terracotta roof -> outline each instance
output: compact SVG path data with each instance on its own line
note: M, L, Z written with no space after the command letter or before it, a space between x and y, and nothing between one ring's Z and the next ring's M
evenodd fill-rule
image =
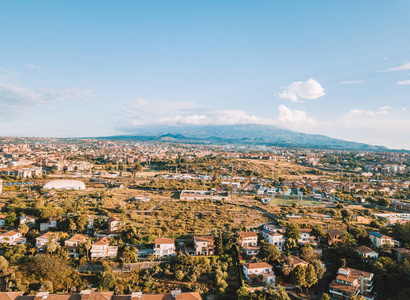
M309 233L313 230L310 228L302 228L300 229L301 233Z
M79 294L50 294L47 298L47 300L79 300L81 299L81 295Z
M243 265L248 269L254 269L267 268L271 268L273 267L269 264L265 262L261 262L257 263L247 263Z
M353 276L360 277L358 276L362 275L366 277L370 277L374 274L373 273L365 271L349 268L346 269L350 271L351 276Z
M107 237L102 237L98 239L92 244L95 245L105 245L109 244L109 241Z
M139 300L139 299L146 300L203 300L198 292L185 292L187 293L183 293L180 295L176 295L174 299L171 295L172 294L144 294L143 293L142 298L131 298L131 295L118 295L112 296L112 300L132 300L130 299Z
M362 246L357 247L357 249L360 253L364 254L369 253L379 253L366 246L362 245Z
M17 300L34 300L35 296L33 295L27 295L25 296L21 296L16 299Z
M341 291L345 291L349 293L355 293L359 286L353 286L337 282L335 281L337 280L333 280L331 284L330 285L331 288L336 289Z
M172 298L171 294L164 294L150 295L146 294L142 296L142 300L174 300L172 299L179 300L200 300L202 299L199 293L197 292L192 292L190 293L183 293L180 295L176 295L175 298Z
M83 242L88 238L84 235L80 234L76 234L69 239L66 241L79 242Z
M122 220L118 217L110 217L108 220L108 222L118 221Z
M194 239L195 241L199 241L214 242L214 237L212 236L195 236Z
M240 238L256 237L256 238L258 237L256 233L254 232L238 232L238 236L239 235L242 237Z
M23 295L24 292L3 292L1 293L0 294L0 300L14 300L18 297Z
M352 283L356 280L359 279L355 276L350 276L342 274L338 274L336 278L338 280L340 280Z
M154 240L154 244L174 244L175 242L176 241L172 238L157 238Z
M89 300L110 300L114 293L115 292L92 292L90 295Z
M14 230L11 230L7 232L0 235L0 236L7 237L13 236L20 233L19 232L17 229L12 229Z
M49 231L45 233L38 238L45 238L50 239L54 234L58 234L55 232L53 232Z
M292 260L291 264L294 266L300 264L307 265L308 263L302 259L296 256L292 255L291 256L291 262Z

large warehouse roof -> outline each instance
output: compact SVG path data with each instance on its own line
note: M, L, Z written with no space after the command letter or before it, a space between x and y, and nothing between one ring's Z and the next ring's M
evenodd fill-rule
M85 185L83 182L76 180L53 180L48 182L42 187L45 189L85 189Z

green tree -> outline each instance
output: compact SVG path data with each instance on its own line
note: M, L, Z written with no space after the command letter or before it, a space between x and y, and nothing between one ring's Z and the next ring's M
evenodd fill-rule
M62 288L65 280L69 277L73 270L68 263L66 258L64 258L54 255L45 254L36 257L32 264L29 265L30 271L41 281L47 280L51 282L53 286L54 290L58 290Z
M349 220L352 215L352 212L350 210L344 209L342 211L341 209L341 214L343 218L348 218Z
M5 257L4 256L0 256L0 270L5 270L9 267L9 263Z
M182 281L185 276L184 272L181 270L177 270L175 273L175 277L177 281Z
M326 271L326 270L325 266L324 268L321 261L317 259L314 259L311 264L314 266L316 274L316 276L318 280L322 279Z
M41 283L40 293L41 292L46 292L53 293L53 285L51 281L47 280L46 280Z
M81 214L81 215L77 217L76 222L76 224L80 232L84 231L86 226L88 225L88 218L85 214Z
M290 223L289 225L288 223L286 230L285 235L288 239L289 238L293 239L297 241L300 237L301 233L299 226L295 223Z
M28 225L24 224L22 224L18 227L18 231L22 234L23 238L28 232L30 228L29 229Z
M389 199L385 198L380 198L378 201L378 205L381 206L387 207L390 206L390 202L391 203Z
M324 293L322 296L321 300L330 300L331 299L329 295L330 294Z
M301 256L306 262L311 263L313 261L314 257L314 252L312 247L308 246L309 247L305 246L301 248Z
M287 251L291 251L295 250L298 246L298 244L296 240L291 238L288 238L285 242L285 247Z
M115 284L115 277L111 271L110 270L108 271L104 271L100 277L99 288L100 291L111 291Z
M14 226L14 225L17 220L17 216L15 212L11 212L7 214L5 218L5 223L9 226Z
M260 250L257 256L259 258L264 261L271 262L272 262L278 259L280 255L280 253L276 246L272 244L266 243L262 243Z
M71 218L69 221L69 228L72 234L75 230L76 230L77 226L73 220Z
M305 267L301 265L297 265L293 270L291 274L291 283L297 287L301 290L303 286L306 286L306 276Z
M306 267L305 272L305 278L306 284L304 285L308 288L309 288L316 284L318 280L318 279L316 276L316 271L313 265L311 264L310 264Z
M270 288L268 294L270 296L265 299L274 300L290 300L290 299L283 286L279 285L277 285L276 289L272 288Z
M316 237L318 240L320 244L321 239L323 239L326 235L326 234L322 228L318 226L314 226L316 227L312 228L312 235Z

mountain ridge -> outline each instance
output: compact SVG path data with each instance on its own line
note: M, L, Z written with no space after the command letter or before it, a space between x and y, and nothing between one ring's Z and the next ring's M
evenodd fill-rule
M342 140L319 134L308 134L267 125L253 124L242 124L241 125L187 126L142 127L133 134L102 137L98 139L123 140L158 141L169 142L219 144L247 144L286 147L313 148L318 148L340 150L375 151L408 151L389 149L383 146L371 145L363 143Z

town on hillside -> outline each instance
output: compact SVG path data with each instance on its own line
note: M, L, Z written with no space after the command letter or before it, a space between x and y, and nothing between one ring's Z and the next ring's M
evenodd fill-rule
M345 300L410 299L410 155L405 153L292 148L256 145L190 144L162 141L147 142L127 140L28 138L2 137L0 141L0 300L116 300L279 299L341 299Z

